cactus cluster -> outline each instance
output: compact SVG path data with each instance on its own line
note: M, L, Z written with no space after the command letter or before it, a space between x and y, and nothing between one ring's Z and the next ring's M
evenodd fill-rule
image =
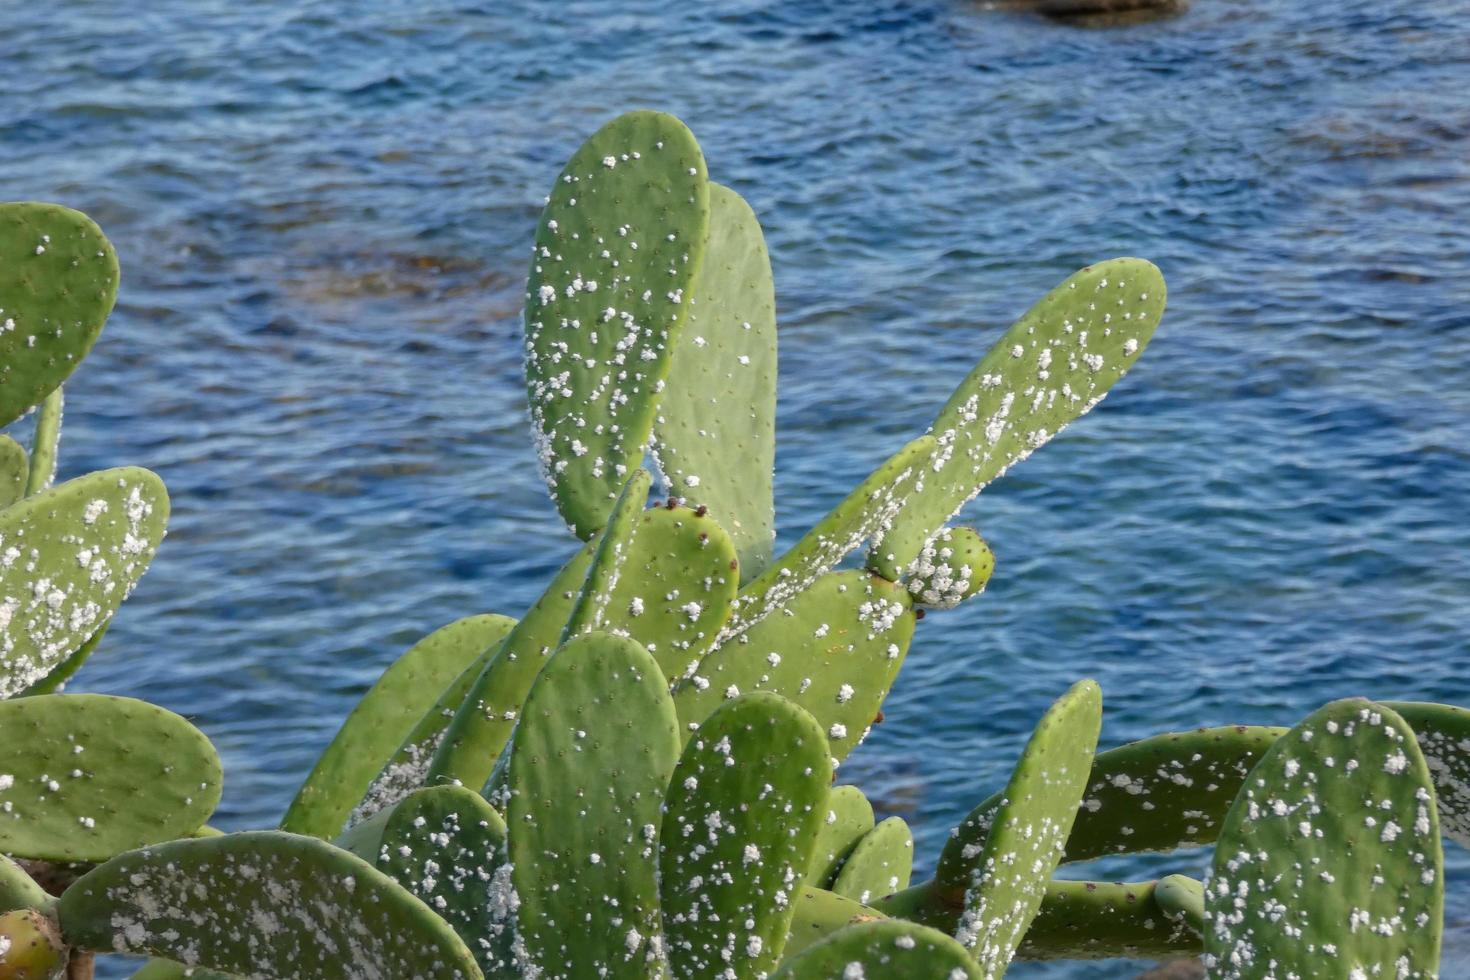
M1137 258L1105 261L1070 276L1004 333L924 432L901 447L786 552L774 554L775 302L769 259L756 216L735 192L710 181L698 142L676 118L638 111L611 121L582 145L555 183L536 235L526 298L526 374L533 431L553 501L581 544L522 618L472 614L416 643L359 702L275 829L221 835L206 825L220 794L219 760L203 736L177 715L127 699L55 693L91 650L158 547L168 510L162 483L142 469L108 470L47 489L55 466L61 383L97 337L117 284L112 248L84 216L49 205L0 205L0 425L39 405L31 449L0 435L0 827L0 980L81 975L95 952L154 956L136 976L601 980L994 980L1016 959L1203 956L1216 978L1435 977L1444 898L1440 829L1463 843L1470 837L1470 711L1419 703L1333 702L1293 729L1228 727L1164 734L1101 752L1103 698L1095 682L1080 681L1043 716L1007 782L955 828L930 879L913 885L913 834L897 816L880 821L857 786L833 785L838 767L880 717L924 610L949 608L982 592L995 561L978 531L951 523L982 488L1095 405L1145 349L1162 315L1166 291L1159 270ZM1063 862L1213 844L1212 876L1117 884L1056 877Z

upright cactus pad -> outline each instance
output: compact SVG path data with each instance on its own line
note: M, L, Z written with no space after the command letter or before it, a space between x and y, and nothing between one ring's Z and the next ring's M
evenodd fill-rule
M994 569L995 559L989 546L974 528L963 526L944 530L926 544L919 557L911 566L905 581L917 604L938 609L952 608L982 591L988 583Z
M114 304L119 277L116 253L99 228L84 214L58 205L39 203L0 203L0 426L9 424L41 401L72 373L94 344Z
M861 838L844 861L832 885L833 891L867 905L908 887L912 873L914 840L908 824L901 818L895 816L884 820Z
M49 895L19 865L4 855L0 855L0 913L27 908L39 908L49 903Z
M866 922L845 929L787 961L777 973L774 980L914 980L918 978L937 980L981 980L985 975L977 969L964 947L943 933L924 926L898 920Z
M329 839L340 833L353 809L366 794L375 777L437 699L441 692L486 651L502 641L516 621L498 614L467 617L434 631L401 656L360 700L321 757L292 802L281 824L282 830Z
M13 439L5 435L0 435L0 511L18 501L24 496L29 466L27 453L23 447Z
M1420 702L1382 702L1385 706L1399 714L1412 728L1433 780L1441 832L1447 837L1466 847L1470 847L1470 710L1443 704Z
M711 183L709 235L704 262L693 288L688 320L675 347L671 369L655 418L653 450L671 493L693 505L703 505L728 532L738 552L742 579L752 579L770 563L774 533L773 469L774 465L777 347L774 289L769 258L758 219L743 199L731 189Z
M159 477L144 469L122 468L87 474L0 511L0 698L14 696L43 678L74 653L109 619L146 569L162 537L169 509L167 494Z
M783 956L787 961L849 926L885 919L885 915L853 900L822 889L802 885L795 904L795 909Z
M357 826L339 841L339 845L374 865L420 899L449 924L475 955L482 971L488 976L513 974L515 965L511 956L513 923L507 895L508 871L503 858L507 829L500 815L475 792L459 786L437 786L416 791L385 812Z
M901 448L811 529L798 542L741 591L729 623L722 632L721 641L737 637L814 586L822 576L838 565L845 557L891 523L909 499L937 445L931 436L923 436Z
M907 592L902 586L868 575L859 569L828 573L792 599L780 615L770 617L716 648L676 686L675 703L685 728L703 721L723 700L759 689L783 695L811 713L827 732L833 758L840 762L857 746L877 715L907 653L915 622Z
M26 495L32 495L48 488L54 483L58 461L58 450L64 405L63 389L58 387L45 397L37 411L26 484Z
M480 980L482 975L469 951L451 928L421 901L360 858L315 838L267 831L177 841L120 855L84 875L63 894L57 906L64 937L73 946L94 951L158 955L186 964L241 976L291 977L295 980L337 980L344 977L431 977L446 980Z
M1409 725L1389 708L1355 699L1333 702L1318 710L1276 742L1251 774L1222 827L1207 888L1205 945L1212 973L1219 980L1265 980L1272 977L1319 976L1323 961L1331 961L1335 977L1389 977L1416 980L1438 976L1443 903L1442 855L1431 776Z
M660 976L657 939L660 933L656 873L661 804L680 752L675 716L665 681L651 656L630 639L594 632L574 637L551 658L534 684L511 743L507 818L512 881L518 901L518 932L530 961L526 968L560 980L625 980Z
M545 475L564 520L585 540L603 526L620 487L642 459L652 427L659 392L667 376L704 253L709 223L709 195L704 159L694 138L677 118L641 110L623 115L602 127L574 155L555 184L537 231L526 300L526 373L533 426Z
M850 785L834 786L828 797L820 821L817 844L813 852L812 859L804 874L804 882L819 888L829 888L848 858L863 838L875 829L875 818L872 805L858 787Z
M127 849L188 834L204 824L220 800L221 762L209 741L183 718L156 706L126 698L83 694L51 695L0 702L0 853L57 861L101 861Z
M831 777L825 734L809 714L777 695L756 692L727 703L703 724L684 751L670 785L660 835L659 885L667 956L672 975L683 980L757 980L774 970L786 941L802 871L810 862Z
M985 978L1002 976L1042 902L1046 884L1059 863L1086 786L1101 724L1101 692L1094 682L1084 680L1075 685L1049 709L1029 741L1005 791L1005 800L995 817L988 835L975 853L970 887L965 897L965 909L957 935L961 942L973 951Z
M981 489L1094 406L1129 369L1150 340L1164 309L1165 286L1157 267L1141 259L1119 258L1082 269L1053 290L1013 325L956 390L930 428L939 444L920 489L869 553L870 569L894 581L905 575L931 539Z
M1063 861L1083 861L1109 854L1165 851L1214 843L1222 821L1250 771L1285 729L1247 726L1228 726L1157 735L1097 754L1086 793L1066 845ZM968 885L973 857L988 835L992 821L1006 796L1002 791L981 803L962 821L946 843L935 876L942 890L957 903Z
M578 633L605 629L613 592L622 576L624 567L632 550L633 540L646 505L652 479L646 470L639 468L628 476L599 536L596 549L579 597L564 628L562 642Z

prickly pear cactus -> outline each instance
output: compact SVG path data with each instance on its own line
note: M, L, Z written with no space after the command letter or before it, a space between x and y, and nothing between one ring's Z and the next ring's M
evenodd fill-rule
M1157 735L1102 752L1094 760L1086 794L1067 842L1064 861L1084 861L1108 854L1162 851L1214 843L1222 821L1250 771L1285 729L1247 726L1228 726ZM955 830L946 843L935 876L942 889L957 902L968 884L973 855L983 843L1005 795L999 792L977 806Z
M19 865L4 855L0 855L0 913L9 912L17 909L40 908L49 904L49 895Z
M1059 880L1049 881L1042 904L1017 951L1017 958L1034 960L1123 958L1130 959L1165 959L1198 955L1202 949L1199 923L1189 907L1203 891L1200 883L1176 875L1156 882L1125 883Z
M28 496L49 488L53 483L58 463L58 449L64 404L63 390L59 386L42 401L36 415L36 421L32 443L25 491Z
M127 849L188 834L203 825L218 804L221 788L220 760L207 738L184 719L157 706L126 698L83 694L51 695L0 702L0 853L56 861L101 861Z
M1470 710L1443 704L1420 702L1382 702L1385 706L1399 714L1412 728L1433 780L1440 827L1443 835L1466 847L1470 847Z
M910 980L920 977L936 980L980 980L983 976L962 946L944 933L924 926L898 920L866 922L845 929L787 961L775 975L777 980Z
M556 182L537 231L526 299L526 374L533 427L545 476L564 519L584 540L603 526L620 487L641 461L651 432L658 393L667 376L705 250L709 221L709 194L704 159L694 138L679 120L659 112L626 113L602 127L575 153Z
M858 787L850 785L832 787L822 814L817 843L811 861L804 873L805 883L817 888L830 888L845 862L863 838L875 828L875 816L871 804Z
M784 952L784 959L789 960L838 932L856 924L881 920L887 917L878 911L832 892L803 885L796 899L794 913Z
M892 522L913 493L937 445L931 436L923 436L902 447L811 529L795 545L740 591L732 616L720 636L721 643L739 636L807 591L848 555Z
M65 971L69 955L68 950L55 923L45 914L34 909L21 909L0 914L0 980L59 980Z
M56 903L64 937L75 947L101 952L149 954L238 976L294 977L298 980L336 980L343 977L432 977L447 980L480 980L482 975L469 951L450 927L417 898L360 858L315 838L267 831L172 842L119 855L78 879Z
M714 711L723 700L756 690L772 691L790 699L811 713L827 732L833 758L840 762L857 746L874 721L907 653L915 622L906 589L858 570L828 573L792 599L780 615L767 618L736 637L724 641L676 685L675 702L683 726L696 725Z
M511 742L507 818L512 881L518 900L518 932L529 960L524 969L567 980L654 978L661 973L656 940L660 933L656 874L661 804L679 756L679 738L668 688L653 658L630 639L592 631L573 638L550 659L534 684Z
M605 628L613 592L622 576L625 564L633 546L633 540L646 505L652 479L647 471L640 468L628 476L600 534L595 552L579 597L564 628L562 642L577 634Z
M104 638L110 625L110 621L105 623L73 654L50 671L46 676L32 684L21 693L18 697L28 697L61 692L66 684L89 659Z
M801 873L811 860L832 771L824 733L810 715L778 695L757 692L728 702L700 726L683 753L670 784L660 833L659 886L667 957L673 975L683 980L757 980L774 970L786 941Z
M22 446L8 436L0 435L0 510L8 507L24 497L29 466L27 454Z
M914 841L910 828L902 818L894 816L884 820L861 838L844 861L832 885L833 892L867 904L908 887L912 875Z
M1223 980L1265 980L1272 977L1320 976L1323 962L1331 961L1334 975L1348 977L1432 978L1438 975L1443 904L1443 877L1439 829L1430 773L1409 725L1390 709L1359 699L1328 703L1275 743L1253 771L1222 827L1206 892L1206 950L1213 977Z
M1157 267L1139 258L1120 258L1083 268L1049 293L1004 334L943 407L930 430L939 443L919 490L869 552L869 568L888 579L899 580L923 553L928 542L983 487L1048 441L1068 423L1090 410L1130 368L1150 340L1164 309L1165 286Z
M943 530L925 545L918 559L911 565L905 582L917 604L938 609L952 608L984 590L994 569L994 556L989 546L974 528L962 526Z
M1159 880L1154 890L1154 898L1161 910L1172 920L1183 924L1196 934L1202 936L1204 929L1204 892L1202 883L1185 875L1168 875Z
M440 693L485 652L502 641L516 622L508 617L490 614L464 618L434 631L403 654L359 701L321 757L294 799L282 821L281 830L329 839L341 832L351 812L367 792L374 779L423 716L433 707Z
M117 259L112 247L96 224L79 212L55 204L35 203L0 203L0 426L9 424L44 399L70 375L92 347L112 309L119 280Z
M680 334L655 420L653 450L671 494L693 505L703 505L728 532L739 554L741 577L748 580L761 572L771 561L774 533L773 468L774 464L777 348L774 290L769 258L759 222L747 203L732 190L713 183L709 186L710 224L705 260L694 284L686 327Z
M162 537L168 514L168 498L160 478L148 471L131 467L96 472L73 480L0 511L0 698L14 696L44 677L84 645L112 615L146 569Z
M1084 680L1075 685L1048 710L1029 741L1005 791L1005 800L993 820L989 835L973 855L972 876L957 937L973 952L985 978L1001 977L1042 902L1046 885L1060 860L1085 789L1101 725L1101 693L1096 683Z

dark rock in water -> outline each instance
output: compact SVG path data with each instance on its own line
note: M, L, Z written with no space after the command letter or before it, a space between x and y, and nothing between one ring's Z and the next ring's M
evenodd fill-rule
M1048 16L1059 18L1100 18L1118 15L1127 15L1119 23L1131 23L1148 16L1171 15L1181 12L1187 4L1187 0L1038 0L1034 9Z
M1205 980L1207 974L1202 962L1196 959L1183 959L1164 963L1140 975L1136 980Z

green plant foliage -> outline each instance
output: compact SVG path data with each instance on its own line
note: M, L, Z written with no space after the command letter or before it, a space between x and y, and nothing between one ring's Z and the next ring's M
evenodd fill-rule
M908 824L897 816L886 819L862 837L844 861L832 885L832 891L866 904L909 887L912 872L914 840Z
M919 557L910 567L905 583L913 595L916 604L938 609L951 608L984 590L994 570L995 558L989 546L974 528L963 526L943 530L925 545Z
M1049 709L1030 739L1016 767L984 843L973 853L972 876L957 937L974 953L985 978L1002 976L1041 904L1046 885L1059 862L1086 787L1101 724L1101 693L1094 681L1080 681Z
M533 686L512 740L507 818L512 881L519 900L518 931L533 969L568 980L656 977L660 969L653 939L660 934L656 873L661 804L680 753L676 721L667 686L653 658L633 640L593 631L573 638L550 659Z
M938 980L980 980L984 975L975 966L964 947L942 932L909 922L890 920L864 923L843 930L786 962L776 976L776 980L907 980L920 977Z
M65 685L90 658L105 636L110 625L110 620L101 626L76 652L54 668L43 678L24 690L18 697L30 697L61 692Z
M21 445L8 436L0 434L0 510L8 507L24 497L29 465L27 453Z
M738 552L742 579L751 579L770 563L774 536L772 473L774 466L777 347L774 289L769 259L760 225L749 205L732 190L714 183L709 186L710 221L705 260L694 283L686 327L680 333L655 420L653 450L672 495L705 507L728 532Z
M647 471L639 468L628 477L598 538L598 544L580 594L564 628L562 642L577 634L605 628L613 593L633 547L633 540L646 505L652 479Z
M482 976L468 949L447 924L410 893L358 857L315 838L269 830L174 842L121 854L84 875L63 894L57 906L64 936L72 946L94 951L150 954L239 976L293 977L297 980L339 980L344 977L432 977L447 980L478 980Z
M1433 780L1441 833L1465 847L1470 847L1470 712L1464 708L1435 703L1413 702L1383 702L1384 706L1399 714L1412 728Z
M1175 874L1160 879L1154 889L1154 898L1160 909L1174 921L1185 925L1193 932L1202 936L1204 929L1204 895L1202 883L1186 876Z
M112 309L119 280L118 262L112 247L96 224L79 212L54 204L38 203L0 203L0 426L9 424L44 399L73 372L92 347Z
M107 695L51 695L0 702L0 853L56 861L101 861L127 849L184 835L205 823L219 801L222 774L217 754L204 735L179 716L144 702Z
M709 194L704 159L694 138L679 120L662 113L643 111L624 114L601 128L572 157L555 184L537 230L526 301L526 373L533 426L546 479L564 519L584 540L603 527L618 491L642 459L650 435L659 390L666 379L702 261L709 227Z
M377 775L427 711L431 709L441 692L489 649L501 642L516 622L508 617L490 614L464 618L434 631L403 654L359 701L321 757L292 802L281 824L281 830L329 839L341 832L354 808L362 800Z
M697 725L726 699L760 689L780 694L809 711L827 732L833 758L840 762L857 746L875 718L896 677L912 639L915 621L906 589L855 569L826 574L793 598L779 616L769 618L721 644L675 686L675 704L684 727Z
M49 896L20 866L4 855L0 855L0 913L10 912L18 909L33 908L41 908L49 904Z
M41 403L37 414L25 490L26 495L35 494L51 486L55 476L57 465L57 456L64 404L63 390L59 387L49 393Z
M129 467L87 474L0 511L0 597L0 667L0 698L16 695L44 677L84 645L112 615L146 569L162 537L168 514L168 497L161 481L150 471Z
M810 863L805 872L804 882L814 887L829 889L845 862L863 838L875 829L875 818L872 806L858 787L850 785L835 786L829 795L819 829L817 843Z
M852 925L884 919L884 915L866 906L832 892L803 885L798 894L784 953L785 959L791 959L832 935Z
M65 970L69 953L56 925L46 914L27 908L0 914L0 980L59 980Z
M1130 368L1149 342L1163 312L1166 292L1162 275L1154 265L1137 258L1118 258L1082 269L1051 291L1002 336L944 405L930 430L938 445L921 486L870 551L869 568L895 582L906 575L932 538L986 485L1041 446L1073 420L1090 410Z
M1329 959L1337 976L1424 978L1438 976L1443 899L1442 857L1431 777L1410 726L1390 709L1359 699L1335 701L1318 710L1276 742L1253 771L1221 829L1206 897L1207 925L1204 941L1213 973L1220 980L1265 980L1272 977L1316 976Z
M702 724L684 751L670 784L660 833L659 886L667 956L673 975L683 980L756 980L769 975L777 964L789 930L797 881L812 859L832 773L825 734L809 714L778 695L755 692L726 703Z

